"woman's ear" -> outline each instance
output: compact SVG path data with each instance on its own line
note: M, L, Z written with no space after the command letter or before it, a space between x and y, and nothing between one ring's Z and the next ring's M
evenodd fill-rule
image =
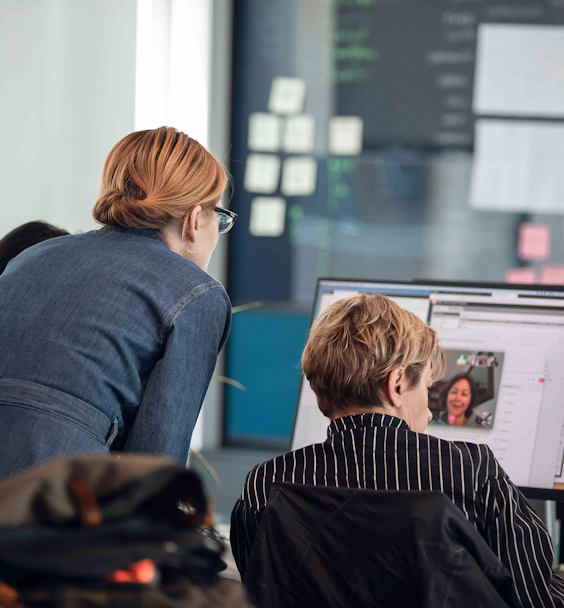
M186 234L193 243L195 243L197 239L197 235L200 225L200 216L202 208L199 204L190 211L186 225Z
M400 367L393 369L389 375L386 388L387 388L388 398L391 405L398 408L401 407L403 400L403 385L405 377L405 370Z

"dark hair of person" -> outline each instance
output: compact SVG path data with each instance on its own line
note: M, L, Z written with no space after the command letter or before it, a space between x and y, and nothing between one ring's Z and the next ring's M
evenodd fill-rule
M4 237L0 242L0 274L2 274L9 262L27 248L44 241L60 236L69 235L66 230L60 229L45 222L39 221L34 221L22 225L16 228Z
M447 396L452 387L459 381L464 379L468 382L471 392L471 398L470 403L465 412L466 418L469 418L473 410L478 404L479 399L477 383L469 373L461 373L452 377L441 389L438 402L439 408L442 412L447 410Z

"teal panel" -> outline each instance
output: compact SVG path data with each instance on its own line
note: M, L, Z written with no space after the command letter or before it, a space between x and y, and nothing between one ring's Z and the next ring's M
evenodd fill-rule
M310 314L284 313L263 310L235 313L227 350L227 376L243 385L247 390L243 391L231 386L226 386L225 409L225 444L267 444L277 445L288 443L291 435L301 375L299 363L309 328Z

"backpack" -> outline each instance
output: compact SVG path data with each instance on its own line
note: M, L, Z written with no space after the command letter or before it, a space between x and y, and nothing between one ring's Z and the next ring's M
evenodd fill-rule
M104 455L85 454L64 457L25 471L0 483L0 606L5 608L32 607L91 608L208 607L225 606L241 608L249 606L240 584L217 576L226 567L221 557L225 547L217 534L201 526L208 517L208 505L199 476L165 458L132 454L110 459Z

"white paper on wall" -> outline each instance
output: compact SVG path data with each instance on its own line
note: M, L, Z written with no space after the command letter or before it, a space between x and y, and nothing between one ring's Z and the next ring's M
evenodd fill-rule
M315 121L313 116L304 114L290 117L286 119L284 128L283 147L284 151L290 153L303 153L312 152L314 145Z
M247 191L259 193L270 194L276 191L279 182L281 162L278 156L270 154L250 154L247 159L244 181L244 187Z
M308 196L314 193L316 189L317 169L317 163L315 159L310 157L291 157L284 160L281 188L282 194L286 196Z
M304 80L299 78L277 77L272 81L268 105L269 112L284 114L293 114L302 113L305 101L306 85Z
M269 113L257 113L250 114L249 120L248 141L248 149L255 151L261 151L274 152L280 149L282 125L282 121L280 117Z
M564 125L538 121L478 119L475 126L475 151L470 193L470 203L474 208L513 212L564 213Z
M485 23L479 25L478 30L473 109L476 114L536 117L564 117L564 26L543 25L501 24Z
M363 119L356 116L337 116L330 119L329 128L329 153L335 155L357 155L362 152L363 136Z
M251 204L251 211L249 227L249 231L252 236L263 237L278 237L282 235L285 229L286 209L286 202L284 198L280 197L255 197Z

